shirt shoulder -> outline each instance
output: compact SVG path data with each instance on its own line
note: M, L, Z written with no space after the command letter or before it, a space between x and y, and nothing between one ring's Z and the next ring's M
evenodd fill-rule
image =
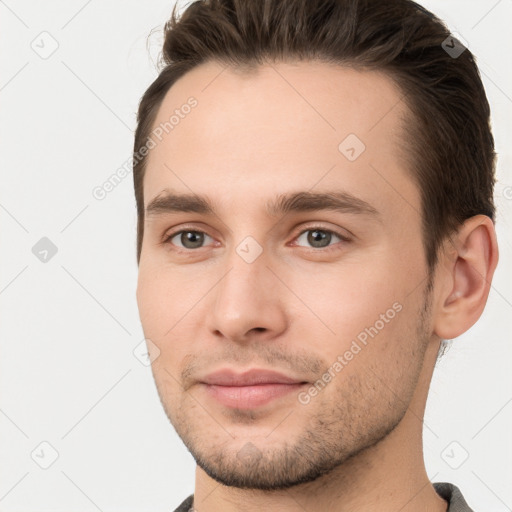
M192 494L186 498L174 511L175 512L191 512L194 510L192 505L193 503L193 494Z
M465 500L459 488L453 484L446 482L437 482L432 484L437 493L449 503L448 507L447 512L475 512L469 506Z
M473 508L470 508L458 487L453 484L446 482L437 482L432 484L438 494L449 503L447 512L474 512ZM190 494L173 512L191 512L193 509L193 494Z

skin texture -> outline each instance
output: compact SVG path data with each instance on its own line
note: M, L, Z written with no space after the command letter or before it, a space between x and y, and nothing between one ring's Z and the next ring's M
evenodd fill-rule
M437 495L425 472L422 449L422 417L441 338L454 338L469 328L481 314L498 257L493 225L488 217L474 216L444 245L429 293L429 278L422 242L419 192L401 156L401 143L409 114L394 83L382 73L356 70L319 62L269 63L248 74L210 61L187 73L167 92L154 126L164 122L193 95L199 104L150 151L144 186L144 205L168 192L209 196L217 215L182 212L146 216L137 294L141 323L155 358L151 368L166 415L197 462L194 508L199 511L271 510L288 511L446 511L447 503ZM295 391L252 410L224 406L211 397L200 382L207 374L225 367L240 373L251 368L272 369L309 383L308 390L351 346L365 328L384 326L348 360L323 389L302 404ZM379 214L321 210L269 216L264 204L281 194L300 191L329 192L345 191L371 205ZM352 162L338 148L349 134L356 134L366 149ZM263 250L253 262L247 262L236 249L249 236L256 240L245 248ZM189 242L180 230L205 232Z

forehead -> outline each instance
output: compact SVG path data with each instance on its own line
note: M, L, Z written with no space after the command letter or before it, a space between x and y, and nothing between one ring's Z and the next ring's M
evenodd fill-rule
M152 130L161 130L149 154L144 183L144 204L166 189L211 195L214 190L220 199L231 200L236 195L255 198L293 190L344 188L366 199L373 199L376 205L397 200L397 193L403 200L418 204L419 197L402 157L402 142L408 111L402 99L403 94L389 77L378 71L362 71L333 64L313 61L264 64L247 73L212 61L202 64L180 78L168 91L158 111Z

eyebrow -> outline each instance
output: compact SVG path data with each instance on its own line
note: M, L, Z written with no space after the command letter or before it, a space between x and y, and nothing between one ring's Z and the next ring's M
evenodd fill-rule
M274 217L285 215L292 212L302 212L326 210L344 213L362 214L374 217L379 217L379 212L367 202L351 194L343 191L315 192L302 191L278 195L266 203L266 211L269 216ZM171 213L190 212L206 215L219 216L212 202L207 196L203 196L192 193L182 194L173 193L166 190L153 199L146 207L146 216L153 217Z

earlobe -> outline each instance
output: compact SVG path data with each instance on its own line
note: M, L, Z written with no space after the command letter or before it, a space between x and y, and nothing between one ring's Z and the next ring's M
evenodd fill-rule
M487 301L492 279L498 260L498 250L494 225L489 217L482 215L478 215L466 220L462 226L447 244L444 265L444 272L441 278L446 283L445 288L438 300L438 308L434 325L435 334L444 339L453 339L468 330L480 317Z

